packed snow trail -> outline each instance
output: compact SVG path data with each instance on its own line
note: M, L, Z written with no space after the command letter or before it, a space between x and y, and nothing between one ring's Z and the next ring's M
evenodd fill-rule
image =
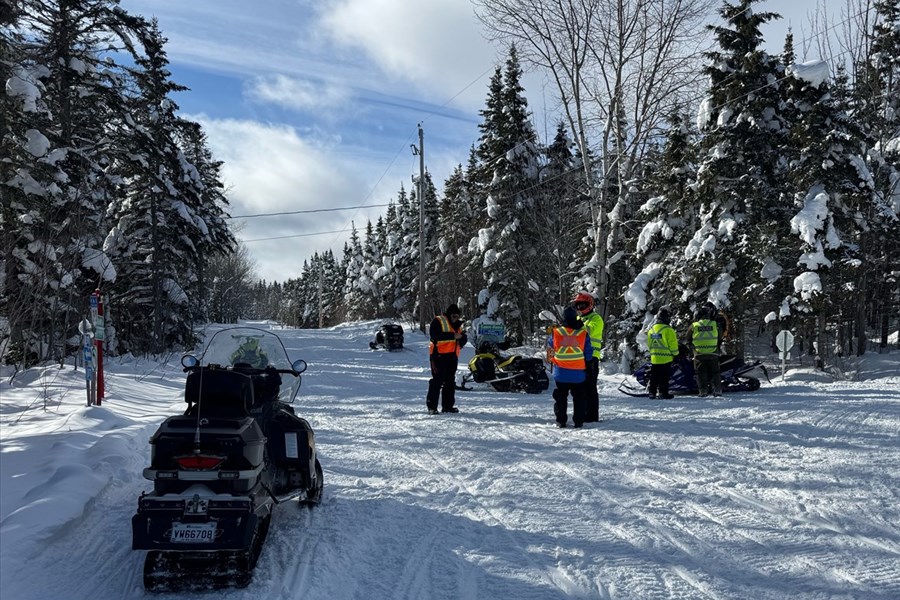
M602 377L601 412L605 422L579 430L554 428L551 395L504 394L492 391L457 392L458 415L426 415L427 345L420 333L408 332L403 353L374 352L368 349L373 323L318 330L278 330L291 356L309 361L296 410L313 425L325 474L325 500L312 510L291 504L276 509L269 537L249 588L154 597L321 599L507 599L598 598L638 599L825 598L894 599L900 597L900 392L900 372L889 367L875 378L830 384L798 379L712 400L686 396L665 402L630 398L615 391L622 376ZM55 410L37 415L23 390L4 386L2 483L18 485L15 492L3 491L1 596L23 600L51 598L144 597L140 578L144 552L130 551L130 521L140 492L151 487L139 474L150 458L147 440L165 415L180 411L183 376L174 358L164 365L113 364L105 406L87 409L75 384ZM65 471L95 490L62 520L43 508L60 495L77 493L65 485ZM464 349L461 365L472 355Z

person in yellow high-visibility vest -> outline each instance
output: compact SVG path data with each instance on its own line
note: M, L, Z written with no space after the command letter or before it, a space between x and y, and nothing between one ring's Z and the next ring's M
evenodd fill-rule
M671 316L668 309L664 308L657 313L656 322L649 330L647 334L647 340L651 361L650 373L648 387L649 399L657 399L657 392L662 399L672 399L673 395L669 393L669 381L671 377L672 363L679 353L677 333L671 326Z
M592 355L586 357L586 395L585 422L600 422L599 411L599 400L598 381L604 323L603 319L599 313L595 312L594 297L586 292L579 292L575 297L573 304L581 319L592 345Z
M554 401L554 411L557 427L566 428L568 419L567 412L568 396L571 392L573 405L573 423L575 428L580 428L585 421L585 405L587 397L586 382L587 377L586 364L587 357L592 356L592 345L587 330L583 328L574 308L570 307L565 309L561 326L552 329L547 343L552 355L553 372L555 388L552 394Z
M431 323L429 333L431 341L429 349L432 376L429 383L426 399L428 414L437 414L438 402L440 396L441 413L459 413L458 409L455 405L455 381L460 349L467 343L467 336L462 331L462 323L460 311L456 304L451 304L442 315L437 315Z
M691 346L693 350L693 359L699 396L704 397L711 395L721 396L721 376L719 350L721 339L714 313L704 306L697 310L695 321L691 324Z

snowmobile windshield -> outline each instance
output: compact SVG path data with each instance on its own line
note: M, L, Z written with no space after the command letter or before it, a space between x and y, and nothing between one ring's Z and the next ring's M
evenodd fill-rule
M291 369L291 361L279 337L273 333L262 329L247 327L240 327L221 330L214 334L210 340L201 358L201 364L216 364L226 366L232 366L239 363L247 364L255 368L263 369L269 366L279 369Z

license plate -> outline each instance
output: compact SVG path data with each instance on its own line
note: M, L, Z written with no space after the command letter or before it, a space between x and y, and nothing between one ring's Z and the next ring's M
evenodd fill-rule
M175 522L172 527L170 541L174 543L195 543L214 542L216 533L216 521L203 523L185 523Z

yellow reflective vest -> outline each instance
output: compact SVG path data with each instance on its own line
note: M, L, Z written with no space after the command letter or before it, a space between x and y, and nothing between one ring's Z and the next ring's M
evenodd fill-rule
M715 321L707 319L703 319L692 323L692 342L695 354L711 354L716 353L719 345L718 328Z
M585 329L588 331L592 347L593 357L599 360L601 357L602 341L604 326L604 322L601 316L597 313L593 311L580 317Z
M663 323L657 323L648 331L647 340L652 364L664 364L672 362L678 354L678 343L676 331L670 325Z

